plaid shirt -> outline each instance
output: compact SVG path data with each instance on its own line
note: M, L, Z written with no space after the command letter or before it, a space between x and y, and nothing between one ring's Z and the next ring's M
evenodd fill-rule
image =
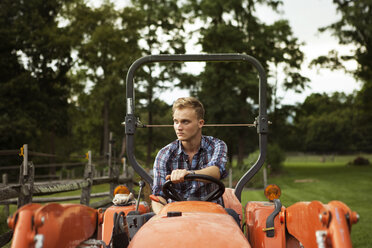
M165 182L166 175L170 175L172 171L176 169L197 170L212 166L217 166L220 171L221 179L225 178L228 174L225 167L227 160L227 147L224 142L216 138L209 136L202 136L201 143L199 150L194 156L191 163L188 162L188 156L183 149L180 141L176 140L163 148L159 151L155 160L153 170L154 174L153 191L153 195L159 195L166 198L162 191L162 186ZM186 199L191 196L199 197L203 197L214 190L217 186L212 183L209 184L197 181L186 181L182 183L175 184L174 187L178 193ZM222 205L222 199L220 198L214 201ZM168 203L173 200L168 199Z

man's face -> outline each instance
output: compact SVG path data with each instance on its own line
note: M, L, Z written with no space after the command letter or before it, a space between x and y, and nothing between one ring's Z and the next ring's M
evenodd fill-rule
M196 138L198 138L201 133L201 129L204 123L204 119L198 119L195 110L191 108L184 108L182 109L177 109L175 110L173 115L174 127L177 137L180 141L191 141Z

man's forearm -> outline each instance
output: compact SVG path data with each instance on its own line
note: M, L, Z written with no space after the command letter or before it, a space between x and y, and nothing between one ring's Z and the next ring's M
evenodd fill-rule
M219 180L221 175L220 176L220 171L218 167L216 166L210 166L199 170L195 170L195 173L198 174L206 175L211 176Z
M167 204L166 200L162 197L161 196L157 196L160 202L152 201L152 208L154 213L157 214L162 210L165 204Z

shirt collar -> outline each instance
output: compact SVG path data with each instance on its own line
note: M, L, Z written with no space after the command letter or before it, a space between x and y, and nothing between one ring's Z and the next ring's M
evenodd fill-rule
M202 150L206 150L208 145L206 141L206 139L204 135L202 135L201 140L201 144L199 150L199 151ZM182 153L186 154L183 149L182 144L180 140L177 140L178 150L177 149L177 154L180 155Z

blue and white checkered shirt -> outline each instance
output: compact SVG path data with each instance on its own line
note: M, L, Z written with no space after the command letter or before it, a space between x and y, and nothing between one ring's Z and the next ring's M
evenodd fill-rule
M188 156L183 149L181 142L182 141L176 140L163 148L159 151L155 160L153 169L154 175L154 179L152 191L154 195L159 195L166 198L162 191L162 185L166 182L165 177L171 174L172 171L176 169L197 170L212 166L217 166L220 171L221 179L225 178L228 174L225 167L227 160L227 145L222 141L211 136L202 136L201 143L199 150L194 156L191 163L188 162ZM204 197L214 190L217 186L212 183L209 184L197 181L185 181L185 182L173 185L178 193L186 199L191 196L196 197ZM216 202L222 205L222 200L220 197ZM169 203L172 200L167 199Z

